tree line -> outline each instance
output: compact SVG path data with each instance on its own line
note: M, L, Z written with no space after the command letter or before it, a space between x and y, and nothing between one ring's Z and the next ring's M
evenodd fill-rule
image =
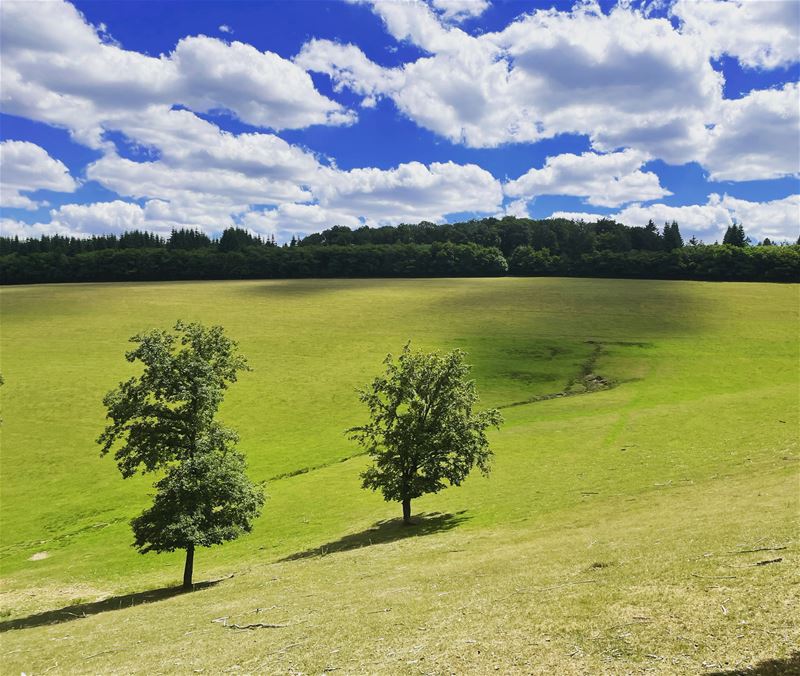
M0 284L63 282L334 277L403 277L540 275L640 278L758 281L800 281L800 245L775 245L767 239L753 246L740 223L729 227L721 244L704 245L693 238L685 243L675 220L659 230L652 221L642 227L629 227L609 219L591 223L561 219L536 220L505 217L438 225L426 222L354 230L340 225L278 247L273 238L264 240L240 228L228 228L215 241L197 230L176 230L167 238L140 231L83 239L49 235L36 239L0 238Z

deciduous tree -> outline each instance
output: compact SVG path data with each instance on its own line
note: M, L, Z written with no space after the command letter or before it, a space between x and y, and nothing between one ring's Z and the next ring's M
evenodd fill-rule
M130 338L137 346L126 354L126 360L143 364L142 374L129 379L107 394L104 401L111 422L98 439L103 455L112 451L124 479L138 472L165 472L154 486L156 490L153 505L132 521L134 545L141 553L186 550L183 587L191 588L195 549L229 541L250 530L264 503L263 491L247 479L244 457L234 449L239 437L214 419L227 387L237 380L237 372L248 369L245 358L239 354L237 344L226 336L221 326L208 328L196 323L188 324L178 321L172 332L153 330Z
M372 456L374 464L362 474L363 487L381 491L386 501L400 501L402 505L404 523L409 524L411 519L411 500L425 494L438 492L448 485L459 486L475 466L487 475L491 456L486 430L491 427L499 427L502 421L499 411L494 409L477 412L473 410L478 398L474 381L468 378L470 368L464 361L465 354L459 350L445 353L412 351L408 343L396 361L390 354L384 361L386 372L375 378L369 386L360 391L360 399L369 408L370 418L366 424L351 428L346 432Z

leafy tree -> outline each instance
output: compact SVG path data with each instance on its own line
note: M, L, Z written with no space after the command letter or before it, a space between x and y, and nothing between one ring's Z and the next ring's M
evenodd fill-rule
M177 321L173 333L155 330L134 336L129 340L137 346L125 354L129 362L142 362L142 375L128 379L107 394L104 401L111 422L98 439L103 456L113 450L121 475L126 479L138 472L165 472L154 486L156 490L153 505L132 521L134 545L141 553L186 550L183 587L191 589L195 548L221 544L249 531L264 502L263 492L247 479L244 457L235 450L238 435L214 419L228 384L237 381L237 372L249 369L235 342L228 338L220 325L207 328L199 324Z
M652 219L650 219L645 227L634 227L630 228L631 242L632 249L655 251L659 251L663 249L663 243L661 235Z
M487 428L500 426L503 418L496 409L474 412L473 407L478 400L474 381L468 379L470 368L464 361L465 354L458 349L448 353L412 351L408 342L396 362L389 354L384 361L386 371L360 392L360 400L369 407L370 419L365 425L351 428L346 432L364 448L373 459L375 464L361 475L364 488L381 491L386 501L401 501L404 523L409 525L411 517L411 500L425 494L438 492L448 485L460 485L475 466L487 475L491 456L486 433Z

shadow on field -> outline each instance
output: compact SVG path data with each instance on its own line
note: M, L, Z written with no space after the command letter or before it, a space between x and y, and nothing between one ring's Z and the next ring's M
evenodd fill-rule
M405 526L401 518L380 521L364 531L344 536L337 540L329 542L318 547L293 554L280 560L280 562L286 562L346 551L368 546L386 543L407 538L427 535L451 530L470 518L465 515L466 509L456 513L422 513L412 519L413 523Z
M58 624L88 617L93 615L163 600L189 592L181 586L174 586L117 596L95 602L78 604L55 610L34 614L26 617L0 622L0 633L17 629L24 629L53 624ZM214 586L222 580L214 580L194 584L192 591L198 590Z
M782 676L792 674L800 674L800 652L795 652L786 658L782 659L774 659L762 661L751 667L721 671L707 672L707 676Z

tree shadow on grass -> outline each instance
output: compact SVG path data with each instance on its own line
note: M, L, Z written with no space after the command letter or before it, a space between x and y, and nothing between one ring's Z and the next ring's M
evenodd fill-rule
M33 614L26 617L0 622L0 633L17 629L24 629L53 624L58 624L88 617L93 615L163 600L186 593L214 586L223 580L213 580L194 584L192 590L187 590L180 586L168 587L112 597L95 602L77 604L59 609Z
M455 513L422 513L414 517L411 525L405 525L401 518L380 521L361 532L347 535L317 547L296 553L279 560L279 562L287 562L351 550L368 546L386 543L411 537L416 537L451 530L470 518L465 515L466 509Z
M782 676L792 674L800 674L800 652L795 652L783 659L771 659L760 662L751 667L720 671L708 672L706 676Z

